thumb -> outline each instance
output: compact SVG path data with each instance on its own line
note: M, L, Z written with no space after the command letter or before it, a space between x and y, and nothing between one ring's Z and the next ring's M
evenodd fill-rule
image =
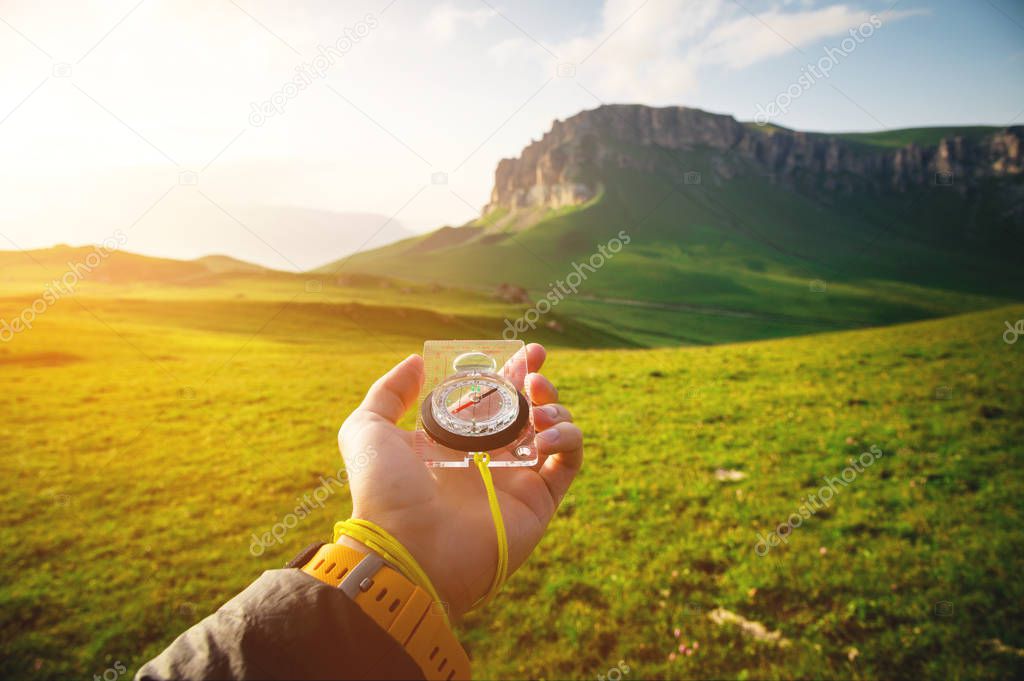
M414 353L398 364L373 384L357 411L369 412L395 424L410 407L415 403L424 379L423 358Z
M360 405L346 420L339 432L339 444L348 475L353 501L353 513L361 517L399 505L428 499L432 492L430 472L412 453L412 434L397 427L396 422L416 401L424 376L423 359L415 354L408 357L375 382Z

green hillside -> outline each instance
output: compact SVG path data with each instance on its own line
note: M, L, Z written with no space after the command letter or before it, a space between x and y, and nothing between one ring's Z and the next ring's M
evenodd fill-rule
M988 228L1006 221L1006 187L1020 189L1020 180L995 182L965 198L949 188L939 186L882 196L802 191L756 173L756 167L723 181L716 173L716 155L705 151L670 152L662 148L614 147L650 170L591 167L603 190L589 204L540 215L529 227L501 228L494 214L459 229L450 227L324 266L318 272L402 273L403 277L489 291L502 281L525 287L536 301L623 229L631 241L559 304L558 312L618 330L641 344L708 343L784 336L824 330L856 328L940 316L1001 305L1024 297L1024 277L1011 255L1020 235ZM686 173L700 173L700 183L686 183ZM911 131L893 131L903 140Z
M1020 306L905 326L709 348L609 350L564 347L549 329L549 374L587 437L587 464L537 551L492 605L459 624L459 637L473 656L476 678L588 678L624 664L631 678L1008 678L1021 675L1024 534L1020 534L1024 424L1019 348L1001 340L1005 321L1024 317ZM284 301L282 289L264 301L253 279L250 288L193 288L191 301L180 290L135 287L127 297L109 283L50 307L27 332L0 346L0 475L7 483L0 490L0 677L31 679L90 677L121 661L130 672L264 571L279 566L351 510L343 489L258 557L250 553L253 533L263 533L339 467L336 429L374 379L427 338L492 335L502 316L487 303L447 314L409 306L399 289L378 290L379 303L341 302L346 289L329 287ZM793 513L804 497L873 446L884 454L765 558L756 554L756 539ZM758 641L737 625L712 618L720 608L777 632L790 643ZM6 295L0 299L0 316L8 319L32 299ZM585 347L604 338L579 336Z
M912 144L920 146L932 146L937 144L944 138L960 137L971 140L979 140L999 129L994 126L976 126L940 127L913 128L861 133L839 133L834 135L841 138L874 146L897 148Z
M300 274L267 269L250 263L218 256L182 261L144 256L126 252L112 252L100 265L65 283L64 277L95 251L90 247L58 247L28 251L0 251L0 319L11 321L47 293L57 293L56 300L38 315L32 329L45 328L52 319L71 315L98 322L134 319L170 329L259 334L282 338L303 338L307 333L347 341L362 338L370 344L382 342L391 334L429 338L439 334L468 337L500 337L506 321L519 315L516 307L496 299L488 292L360 273ZM534 333L538 341L572 347L636 347L638 343L615 331L558 313L549 319L557 321L557 330L543 325ZM253 326L254 320L265 320L263 325ZM366 336L371 327L377 335Z

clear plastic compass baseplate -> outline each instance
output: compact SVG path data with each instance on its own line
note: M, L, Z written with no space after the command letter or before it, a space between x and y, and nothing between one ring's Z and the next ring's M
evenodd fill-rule
M464 468L473 463L475 453L486 453L489 467L526 467L535 465L538 459L530 400L524 393L524 382L528 369L525 345L521 340L435 341L426 341L423 350L425 378L417 406L417 423L414 437L416 453L429 467Z

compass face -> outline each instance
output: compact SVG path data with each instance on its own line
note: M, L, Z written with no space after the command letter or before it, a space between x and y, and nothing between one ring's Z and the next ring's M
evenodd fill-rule
M446 430L454 434L473 437L489 435L499 432L515 422L519 413L518 394L514 388L501 380L485 376L469 376L454 379L438 387L432 394L431 406L436 422Z
M488 451L502 447L514 441L529 420L529 408L525 398L514 386L494 371L494 361L481 353L468 353L457 358L454 364L456 372L437 386L424 400L421 409L423 427L432 438L446 447L467 452Z

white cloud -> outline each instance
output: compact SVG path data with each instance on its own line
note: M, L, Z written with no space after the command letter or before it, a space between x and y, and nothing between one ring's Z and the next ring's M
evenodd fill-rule
M795 48L800 49L827 38L843 36L870 20L874 13L864 10L855 10L843 4L814 10L783 12L775 9L756 15L747 14L722 24L712 31L704 42L697 47L705 62L719 64L735 69L740 69L766 59L781 55ZM886 22L921 13L916 11L886 13L881 19L883 27Z
M555 47L555 51L566 61L579 64L579 72L583 78L594 77L600 84L600 95L619 101L680 101L680 95L695 88L697 65L683 47L696 39L724 9L722 0L697 3L678 0L651 0L641 7L635 0L607 0L603 9L600 29L593 35L580 37Z
M871 11L844 4L815 8L806 0L789 1L753 15L734 2L677 0L607 0L602 9L600 26L590 34L578 36L553 46L553 50L564 61L576 64L582 82L591 83L597 94L607 101L633 101L655 104L677 103L693 97L700 84L701 71L710 66L740 69L831 38L840 39L873 16ZM493 48L491 54L500 61L514 53L538 55L537 51L524 49L525 40L513 39ZM883 24L923 12L918 10L880 14ZM551 72L551 64L544 63L543 68Z
M488 53L499 67L504 67L515 58L520 56L523 50L528 47L527 43L522 39L517 37L501 40L496 42L488 49Z
M495 14L493 10L487 7L461 9L452 2L447 2L431 9L425 21L425 27L428 32L441 42L447 42L453 39L459 32L462 25L468 25L476 29L482 28Z

